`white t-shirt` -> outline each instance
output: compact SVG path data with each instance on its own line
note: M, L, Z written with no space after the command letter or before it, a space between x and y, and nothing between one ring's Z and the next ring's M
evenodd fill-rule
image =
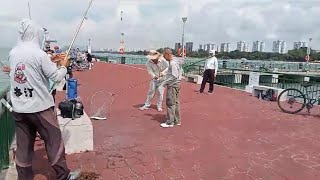
M209 69L213 70L213 69L215 70L215 74L217 74L218 66L218 62L216 57L214 56L212 57L207 60L206 61L205 66L205 70Z

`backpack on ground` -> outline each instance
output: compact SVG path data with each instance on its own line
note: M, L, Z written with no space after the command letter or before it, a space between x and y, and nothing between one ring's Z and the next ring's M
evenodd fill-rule
M264 92L262 95L262 99L270 101L276 101L277 99L277 97L275 91L272 89L267 89L269 90L265 91Z
M73 120L77 118L80 118L84 113L83 108L84 110L83 104L80 102L76 100L65 100L67 101L60 102L59 105L59 109L61 112L61 116L64 118L71 118Z

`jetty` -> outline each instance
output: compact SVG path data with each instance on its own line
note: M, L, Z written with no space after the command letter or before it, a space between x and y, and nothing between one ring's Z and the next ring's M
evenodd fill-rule
M160 128L160 123L166 120L166 113L156 111L155 106L146 111L137 110L144 102L149 84L144 84L116 96L109 110L110 115L107 120L97 121L92 121L93 133L93 150L68 154L67 159L68 164L72 170L79 169L100 174L100 179L146 179L150 180L181 179L191 180L200 179L314 179L320 179L320 144L319 125L320 111L319 107L313 108L309 116L306 111L295 115L282 113L275 102L261 100L242 90L215 84L214 95L198 94L199 84L182 81L181 100L182 126L166 129ZM79 95L84 104L86 113L90 113L92 96L95 92L102 91L113 93L138 83L146 81L149 77L144 66L139 65L117 64L99 62L94 65L93 70L74 73L79 82ZM45 149L42 141L37 141L35 148L34 168L36 180L55 179L55 175L46 159ZM57 103L63 101L66 93L62 91L57 94ZM1 123L0 128L2 133L3 127ZM1 120L6 119L3 115ZM10 169L14 168L11 164Z

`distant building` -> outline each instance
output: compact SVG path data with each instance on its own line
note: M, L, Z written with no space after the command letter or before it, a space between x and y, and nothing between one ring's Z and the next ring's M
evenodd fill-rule
M194 52L193 51L193 42L186 42L186 53Z
M215 50L216 52L217 46L216 44L211 44L211 49L209 50Z
M216 50L217 47L216 44L211 44L209 43L204 45L204 49L203 50L207 52L209 52L211 50Z
M175 52L179 52L178 51L181 47L181 43L175 43Z
M221 51L220 45L217 45L216 51L218 52L222 52Z
M207 52L211 49L211 44L205 44L204 47L204 51L208 51Z
M220 51L223 52L230 52L230 43L221 43L221 46Z
M261 41L254 41L253 44L252 48L252 52L264 52L265 50L265 42Z
M299 42L294 42L294 49L300 49L302 47L307 47L307 42L297 41Z
M237 43L237 50L243 52L249 52L249 43L248 43L244 41L241 41Z
M199 46L199 50L203 50L203 45L201 43Z
M286 52L286 42L281 40L277 40L279 41L274 41L273 44L273 52L283 54L287 53Z

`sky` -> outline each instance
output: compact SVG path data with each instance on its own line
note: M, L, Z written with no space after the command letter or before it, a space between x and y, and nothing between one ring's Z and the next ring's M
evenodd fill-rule
M252 41L258 40L266 42L266 50L271 51L273 40L286 40L288 49L293 49L293 41L308 41L309 36L313 38L311 45L313 49L320 49L320 0L94 0L87 17L75 42L76 46L87 45L90 37L93 49L106 48L119 49L121 31L125 34L125 43L126 49L155 49L163 47L174 47L174 42L181 42L182 36L182 17L188 17L185 27L185 41L194 41L194 49L198 49L199 44L231 42L231 49L235 49L238 41L248 41L252 47ZM88 5L90 0L56 0L52 1L36 0L29 0L31 9L31 17L39 26L48 28L51 37L57 40L60 46L69 45L74 34ZM1 36L0 47L13 47L17 41L19 23L22 18L29 18L27 0L8 0L2 2L0 8L0 32ZM123 21L120 20L120 11L123 11Z

